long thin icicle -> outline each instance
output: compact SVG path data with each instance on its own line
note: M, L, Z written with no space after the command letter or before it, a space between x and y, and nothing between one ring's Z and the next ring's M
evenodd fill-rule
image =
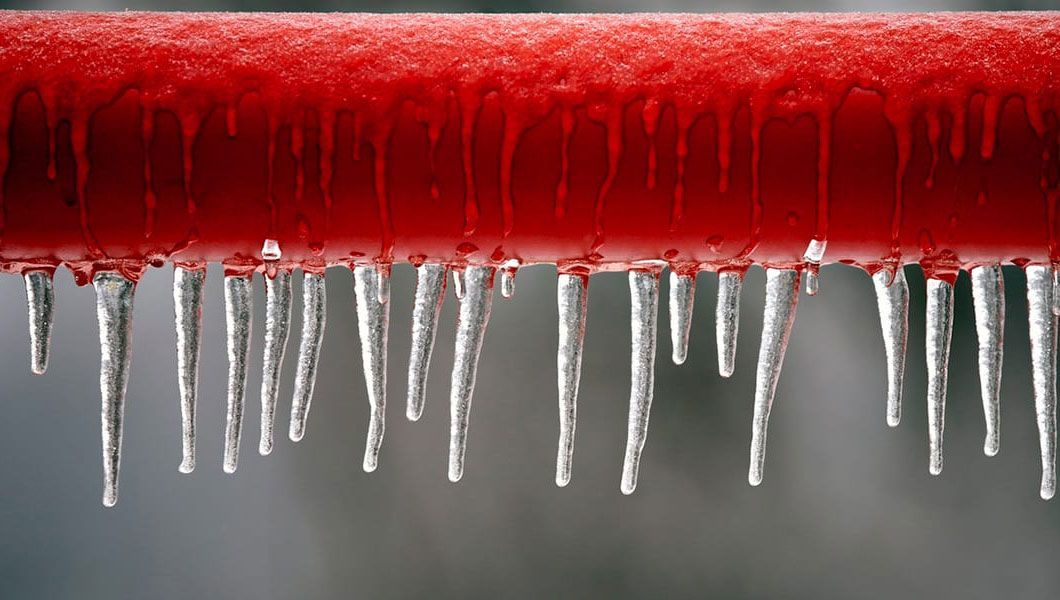
M101 418L104 482L102 502L105 507L113 507L117 501L121 454L124 407L131 355L130 350L133 304L136 284L119 273L98 273L93 280L96 297L101 354L100 385L102 401Z
M909 289L903 270L900 266L892 273L883 269L872 276L876 294L887 365L887 377L888 387L886 409L887 424L891 427L897 427L900 422L902 410L902 401L908 334Z
M174 270L173 290L177 352L178 387L180 398L180 406L182 431L182 459L178 469L182 473L191 473L196 467L196 434L195 429L199 364L202 330L202 312L203 290L206 274L206 269L187 269L177 266Z
M743 280L743 274L735 271L724 271L719 273L719 283L716 312L716 336L719 372L722 377L730 377L734 371L739 322L740 297Z
M450 435L448 469L448 477L451 482L458 482L463 474L469 423L469 416L477 372L477 367L483 339L491 311L495 268L487 266L469 266L463 274L464 294L460 307L455 347L454 363L451 380L450 401Z
M945 422L945 408L948 374L948 367L953 318L953 285L940 279L927 278L926 343L928 394L927 400L930 456L929 471L932 475L940 475L943 465L943 456L942 451Z
M795 318L799 294L800 272L795 270L767 268L766 298L763 319L763 328L756 375L756 386L752 430L751 457L748 480L753 487L759 485L763 478L768 422L785 354Z
M315 383L317 367L326 323L326 287L324 274L305 273L303 279L303 306L302 327L289 427L289 438L296 443L303 438Z
M1029 326L1035 405L1039 435L1042 470L1040 493L1042 499L1050 499L1055 495L1056 481L1055 463L1056 459L1056 365L1057 317L1052 311L1056 291L1054 287L1052 267L1036 265L1026 267Z
M24 274L24 279L28 309L31 365L31 369L34 374L44 374L48 366L53 320L54 298L53 282L51 273L40 271L32 271Z
M386 386L386 366L389 313L389 302L380 302L379 290L386 284L387 275L374 266L359 266L354 269L355 293L363 368L370 408L370 418L362 469L370 473L377 468L379 454L385 430Z
M986 429L984 445L984 453L988 456L995 456L999 450L1000 438L1000 391L1002 371L1005 306L1003 273L1000 265L978 266L970 270L978 345L978 359L981 393Z
M556 486L563 487L568 484L571 477L578 394L586 319L588 276L571 274L560 274L558 278L557 294L559 333L557 360L560 433L556 466Z
M227 473L233 473L237 470L245 400L249 345L252 317L252 282L249 277L233 276L226 276L224 282L227 335L227 349L229 365L223 463L223 470Z
M631 382L626 447L620 489L623 494L630 495L636 488L642 451L645 444L653 395L655 367L655 357L659 292L659 276L657 272L633 271L628 274L631 298Z
M671 271L669 279L669 302L670 330L672 346L672 359L675 364L680 365L684 363L687 357L690 330L694 306L695 284L695 276L677 274Z
M261 405L259 454L265 456L272 452L274 440L274 429L276 405L282 365L289 336L291 315L291 273L281 269L276 271L273 277L266 276L266 321L262 378L260 401Z
M427 376L436 336L438 320L444 299L447 275L447 266L436 264L423 264L417 267L417 281L412 322L412 335L407 384L408 393L406 415L410 421L417 421L422 415L425 402Z

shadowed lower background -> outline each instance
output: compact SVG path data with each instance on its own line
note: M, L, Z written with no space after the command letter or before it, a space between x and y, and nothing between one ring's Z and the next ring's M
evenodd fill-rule
M0 478L7 484L0 507L0 596L14 598L611 597L894 597L1039 598L1054 595L1060 579L1053 554L1060 540L1060 504L1038 499L1039 459L1030 376L1024 274L1006 268L1007 316L1000 455L989 459L981 453L984 433L969 282L964 274L958 283L943 475L928 476L924 348L924 284L918 269L907 269L913 298L903 420L895 431L885 426L885 364L871 279L850 267L825 267L819 296L802 299L771 419L765 482L757 489L746 484L755 367L762 316L763 272L753 268L744 287L736 374L727 381L717 376L713 318L716 277L700 275L689 359L681 368L671 364L664 276L654 406L638 489L630 498L618 493L629 393L629 303L626 276L608 273L592 277L572 484L563 490L553 485L557 437L555 268L524 268L511 301L496 297L479 369L464 478L458 485L446 480L449 369L452 363L456 309L451 287L444 308L422 421L410 424L403 415L414 271L406 265L395 267L392 291L388 427L377 473L365 474L360 468L368 417L349 271L328 272L328 325L307 435L298 445L285 438L300 320L300 277L296 277L294 315L278 411L276 450L268 458L256 455L264 300L262 281L255 280L255 327L240 468L232 477L221 472L226 360L221 272L212 267L207 283L198 423L198 468L192 475L179 475L180 444L170 267L148 272L137 292L119 505L111 511L100 506L101 486L97 333L91 288L76 288L67 272L57 275L57 309L51 366L43 378L29 374L23 285L18 277L0 277L0 329L3 420L0 424ZM735 3L549 2L271 3L137 3L136 8L360 10L714 10L738 8ZM1048 8L1049 2L892 2L867 6L841 2L753 2L747 9L965 9ZM39 8L122 9L125 3L94 0L80 4L41 2Z

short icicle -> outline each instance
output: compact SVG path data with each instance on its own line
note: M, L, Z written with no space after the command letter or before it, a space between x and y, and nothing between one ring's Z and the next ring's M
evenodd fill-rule
M558 276L557 295L559 331L557 359L560 431L556 467L556 486L565 487L571 479L578 394L586 320L588 276L562 273Z
M763 320L763 328L756 375L756 385L748 481L753 486L759 485L763 478L768 421L787 346L795 319L799 293L800 272L795 270L767 268L766 297Z
M695 284L695 276L680 274L671 271L669 279L669 301L670 331L672 346L672 360L677 366L683 364L687 358L690 330L694 306Z
M945 422L945 405L947 389L948 367L953 319L953 284L940 279L928 278L927 284L926 331L926 346L928 389L928 396L927 400L930 456L929 471L932 475L940 475L943 465L943 456L942 451Z
M1042 471L1040 490L1041 499L1049 500L1054 496L1056 485L1055 463L1056 457L1056 364L1057 318L1051 310L1054 302L1053 267L1032 264L1026 268L1029 327L1035 406L1039 436Z
M501 276L501 296L506 299L509 299L513 297L515 292L515 277L517 273L517 267L506 267L500 270Z
M454 294L458 300L463 300L465 292L464 279L465 272L460 269L453 269L452 271L454 288Z
M743 279L743 274L736 271L724 271L719 273L719 283L716 312L716 337L719 373L723 377L729 377L734 373L739 321L740 298Z
M417 281L412 322L412 335L408 374L406 416L411 421L419 420L424 409L428 371L437 331L437 325L444 298L448 269L442 264L422 264L417 267Z
M202 331L202 312L203 290L206 274L206 269L187 269L176 265L174 271L173 292L175 317L178 388L180 399L182 454L182 459L178 469L182 473L192 473L196 465L196 434L195 430L199 366Z
M1001 264L974 267L970 271L978 346L978 362L981 393L986 429L984 445L984 453L988 456L995 456L999 450L1000 438L1000 393L1003 353L1003 337L1005 310L1004 283Z
M289 426L289 439L294 442L298 442L304 437L307 419L315 384L316 374L326 322L326 287L324 274L305 273L303 279L303 306L302 327Z
M454 363L451 380L450 401L450 435L448 469L448 477L451 482L459 481L463 474L471 404L476 379L479 356L485 331L490 317L495 269L488 266L469 266L465 271L463 279L466 286L465 295L461 302L456 337Z
M876 295L887 365L887 380L888 386L886 408L886 420L889 427L897 427L900 422L902 410L902 401L908 333L909 288L903 270L899 265L894 272L882 270L872 276Z
M379 292L388 276L376 266L359 266L354 268L356 307L363 368L370 408L370 417L362 468L366 472L373 472L377 467L379 454L385 431L386 385L386 366L389 314L389 303L379 302Z
M228 375L226 417L224 442L223 469L225 473L234 473L238 467L239 450L244 409L249 347L252 319L252 305L253 299L251 278L242 276L225 276L224 288L226 319L227 351L229 364Z
M24 274L24 279L28 309L31 368L32 372L39 375L44 374L48 366L53 322L54 298L53 279L50 273L42 271L32 271Z
M812 239L809 243L803 257L805 264L804 270L806 278L806 293L810 296L816 296L819 290L819 271L827 245L827 240Z
M101 418L104 480L103 505L111 508L117 503L121 453L124 406L131 357L130 350L133 306L136 283L117 273L106 272L97 274L93 280L96 296L98 326L101 352L100 385L102 400Z
M271 454L274 443L274 429L276 405L282 366L290 330L292 300L291 293L291 272L279 268L273 277L266 276L266 302L264 352L260 401L261 405L259 449L259 454L263 456Z
M620 489L624 495L632 494L637 484L641 455L646 439L654 385L657 320L659 293L659 273L650 271L633 271L628 275L631 297L631 382L626 447Z

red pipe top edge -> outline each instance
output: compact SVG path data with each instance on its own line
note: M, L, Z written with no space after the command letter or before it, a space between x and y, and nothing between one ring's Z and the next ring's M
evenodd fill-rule
M257 268L263 239L279 239L286 262L313 267L360 260L551 262L620 269L654 258L688 269L802 264L809 240L828 241L824 262L853 262L872 269L914 260L944 272L981 261L1054 261L1060 94L1060 13L613 15L433 15L0 12L0 129L5 227L0 256L9 270L40 266L218 260ZM175 151L178 182L170 175Z

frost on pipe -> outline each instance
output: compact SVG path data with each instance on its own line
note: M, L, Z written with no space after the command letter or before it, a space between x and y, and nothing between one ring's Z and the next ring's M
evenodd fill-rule
M818 292L820 266L839 262L873 274L887 353L887 423L897 426L905 365L909 294L900 266L918 262L932 281L931 471L940 470L952 284L961 269L974 271L987 454L997 453L1003 328L999 264L1034 267L1035 356L1048 358L1057 307L1055 205L1060 192L1060 16L1054 13L909 15L319 15L0 12L0 269L25 276L34 371L46 367L53 302L50 279L57 267L68 267L82 285L105 273L134 283L147 267L174 263L181 410L184 428L181 470L192 470L201 279L196 275L210 262L224 265L232 364L224 468L234 471L239 451L249 330L248 277L263 271L271 284L261 417L271 432L287 328L289 272L305 271L304 323L288 434L295 441L304 435L325 323L324 269L337 266L359 270L357 302L372 415L363 466L373 470L383 441L388 277L392 263L409 262L421 270L406 414L415 420L422 409L439 305L451 270L462 316L452 394L451 480L461 478L477 359L497 275L502 299L512 296L518 267L555 263L561 276L559 370L560 441L556 482L570 481L587 279L599 271L672 272L672 359L684 361L697 272L719 272L717 320L720 373L732 374L743 273L756 264ZM768 314L761 374L751 481L763 474L765 428L791 322L782 314ZM622 489L632 491L646 435L654 360L644 355L638 363ZM1053 369L1035 368L1043 466L1050 480L1055 456ZM108 430L108 486L116 486L120 410ZM634 343L655 349L653 327L637 327ZM794 288L775 306L793 318L798 289ZM121 408L116 378L106 402ZM268 434L258 443L263 454L273 447Z

